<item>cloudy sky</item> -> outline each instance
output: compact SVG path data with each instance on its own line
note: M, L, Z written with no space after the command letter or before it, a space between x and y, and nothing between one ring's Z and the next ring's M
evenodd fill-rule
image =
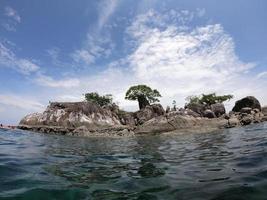
M237 99L249 95L255 95L263 104L267 104L267 0L227 0L223 1L205 0L146 0L142 1L130 0L103 0L93 1L81 0L77 1L69 0L43 0L1 0L0 7L0 123L16 124L25 114L43 111L47 105L49 101L78 101L83 100L83 93L96 91L102 94L111 93L118 104L126 110L137 110L137 102L125 101L124 96L128 87L135 84L146 84L159 90L162 95L161 102L164 106L171 105L174 99L180 107L184 106L185 98L190 95L212 92L220 94L234 94L235 99L226 104L229 109Z

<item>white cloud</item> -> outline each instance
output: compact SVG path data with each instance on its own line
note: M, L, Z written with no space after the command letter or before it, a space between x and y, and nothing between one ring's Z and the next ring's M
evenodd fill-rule
M9 95L0 95L0 104L3 104L7 106L10 106L25 110L35 111L39 111L44 109L45 107L44 105L37 101L26 98L21 96Z
M14 20L19 23L21 22L21 18L17 12L17 11L10 7L5 7L5 15L13 19Z
M95 56L91 54L88 50L82 49L80 50L76 50L72 55L73 60L77 63L82 62L88 65L92 63L94 63L95 59Z
M80 81L78 79L74 78L70 78L59 80L55 80L51 77L43 75L39 75L35 80L36 83L42 86L50 87L55 88L69 88L78 87L80 85Z
M36 64L31 61L32 60L22 58L18 58L12 50L8 48L0 41L0 65L14 69L19 72L23 74L28 75L39 70L41 68Z
M267 77L267 71L266 71L259 73L257 76L257 78L263 78Z
M111 40L109 35L94 35L94 37L89 33L88 32L86 40L84 43L83 47L79 49L74 51L71 55L72 58L76 63L87 66L96 62L96 60L100 58L101 57L102 59L106 58L110 56L115 45L114 44Z
M99 5L99 14L98 25L98 29L102 29L104 25L105 25L116 9L117 5L118 5L118 1L116 0L106 0L102 1Z
M2 21L1 25L8 31L14 31L12 32L16 31L16 28L17 24L21 22L21 18L17 12L17 11L12 8L8 6L6 8L5 6L5 11L4 15L8 18L4 21Z
M253 63L246 63L239 59L235 52L235 45L233 39L224 29L220 24L207 25L196 27L185 26L184 22L177 25L176 20L172 16L180 16L171 11L162 15L150 10L148 13L136 17L132 24L126 31L135 42L133 50L127 57L110 64L111 68L101 74L87 78L83 77L81 82L89 84L81 86L80 90L95 88L100 92L115 94L115 101L119 101L121 106L125 108L132 107L133 103L124 100L125 93L130 85L143 83L157 89L162 93L163 97L161 100L164 106L170 104L174 98L179 106L183 106L185 102L185 98L190 95L212 92L216 92L220 94L230 93L235 95L236 99L249 95L255 95L261 100L266 100L267 96L262 94L262 89L263 82L259 83L246 73L257 66ZM178 12L190 17L189 11ZM228 106L232 106L233 100Z

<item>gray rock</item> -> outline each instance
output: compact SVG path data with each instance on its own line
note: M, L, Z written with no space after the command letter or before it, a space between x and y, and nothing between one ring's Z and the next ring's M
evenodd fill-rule
M205 105L200 104L196 103L194 103L186 105L186 108L191 110L195 112L196 113L201 114L199 115L203 116L203 114L206 109Z
M160 104L152 104L154 105L149 105L139 111L138 110L135 114L135 118L137 119L137 124L140 125L149 120L155 117L160 116L165 114L165 110L163 108Z
M267 116L267 106L264 106L262 109L262 113L266 116Z
M250 116L246 116L242 118L240 122L242 126L243 125L248 125L252 123L253 121L252 117Z
M216 116L214 112L210 110L205 110L203 114L204 117L211 118L216 118Z
M169 113L171 111L170 106L167 106L166 109L166 113Z
M251 96L248 96L240 100L236 101L234 108L232 110L235 112L240 112L242 108L248 107L253 109L256 108L260 110L261 112L261 106L259 102L255 97Z
M220 117L221 115L225 114L226 111L225 108L224 104L220 103L215 103L217 104L213 104L209 107L211 107L211 111L213 111L216 116L216 117Z

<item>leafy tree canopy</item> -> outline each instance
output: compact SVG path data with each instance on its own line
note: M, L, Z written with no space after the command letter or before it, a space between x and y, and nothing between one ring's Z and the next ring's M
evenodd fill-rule
M130 87L126 93L125 99L132 100L137 100L139 103L139 107L140 109L145 108L145 106L149 105L150 103L159 102L159 101L158 97L161 97L161 94L156 89L152 89L148 86L144 85L138 85Z
M90 93L86 93L85 96L86 101L94 103L102 107L102 106L112 104L113 100L113 98L111 94L107 94L102 96L100 95L96 92L92 92Z
M185 99L188 101L188 104L196 104L211 105L217 103L222 103L233 98L233 95L227 95L217 96L216 93L212 93L208 94L203 94L199 96L190 96Z

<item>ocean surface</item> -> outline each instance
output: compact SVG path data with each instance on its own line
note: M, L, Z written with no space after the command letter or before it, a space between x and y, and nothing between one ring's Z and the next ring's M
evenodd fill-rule
M127 138L84 138L50 135L21 131L8 131L0 130L0 199L14 199L37 200L60 199L64 200L73 199L112 199L153 200L160 199L167 200L171 199L180 200L267 200L267 123L240 128L236 128L210 133L186 134L143 136Z

